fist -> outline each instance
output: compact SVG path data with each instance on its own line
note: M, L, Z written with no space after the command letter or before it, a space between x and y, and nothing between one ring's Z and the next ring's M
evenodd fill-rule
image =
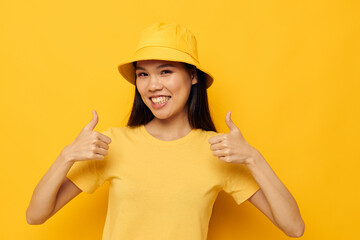
M211 137L208 141L210 144L210 148L212 151L213 155L219 158L219 160L230 163L235 163L248 164L254 155L256 149L251 146L245 139L237 126L232 122L231 117L231 111L229 111L225 117L225 121L228 127L230 132L227 134L222 134Z
M80 133L72 143L65 147L62 151L63 156L70 161L98 160L102 160L108 154L109 144L111 143L111 139L107 136L98 132L93 131L98 122L98 116L95 110L93 112L93 117L91 121L82 129Z

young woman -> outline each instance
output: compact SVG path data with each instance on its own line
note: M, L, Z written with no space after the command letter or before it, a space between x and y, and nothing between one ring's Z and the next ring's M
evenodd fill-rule
M111 128L101 133L93 131L98 121L98 115L93 110L93 118L89 124L84 127L76 139L64 149L36 187L26 214L28 224L42 224L68 202L81 192L92 193L106 181L110 181L108 211L102 239L206 239L213 205L219 192L223 190L231 195L238 204L248 200L262 212L279 228L287 235L293 237L301 237L304 231L304 225L296 201L268 164L259 151L247 143L237 126L233 123L229 111L225 119L230 131L226 134L218 134L211 119L208 105L206 89L212 84L214 77L199 64L195 36L187 29L177 24L156 23L143 30L137 50L130 60L119 65L119 70L123 77L135 86L135 99L127 127Z

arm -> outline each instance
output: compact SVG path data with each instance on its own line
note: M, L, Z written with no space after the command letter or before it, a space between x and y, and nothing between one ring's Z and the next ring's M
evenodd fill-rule
M26 216L28 224L42 224L53 215L68 202L80 193L82 192L76 185L69 180L66 176L73 164L77 161L97 160L101 161L108 153L109 146L111 139L106 135L93 131L98 121L98 117L95 111L93 111L93 118L90 123L85 126L74 141L63 149L56 160L37 185L34 191L28 208L26 212Z
M247 166L260 187L260 189L253 196L249 198L249 201L261 211L279 228L287 235L293 237L299 237L303 235L305 225L301 217L299 209L295 200L291 194L280 180L260 153L245 140L242 134L235 124L231 121L230 113L229 111L225 119L230 130L230 134L222 134L209 138L210 148L213 152L213 155L218 157L222 161L232 164L243 164Z
M66 175L70 169L73 164L73 162L66 160L61 153L56 160L47 172L43 177L35 188L29 205L26 212L26 216L28 224L42 224L49 218L53 215L68 202L79 194L82 191L66 177Z
M291 237L301 237L304 232L305 225L301 216L297 203L289 191L276 175L269 165L259 152L255 148L253 158L249 158L247 166L251 172L261 189L256 192L253 196L249 198L249 201L262 212L280 229L286 234Z

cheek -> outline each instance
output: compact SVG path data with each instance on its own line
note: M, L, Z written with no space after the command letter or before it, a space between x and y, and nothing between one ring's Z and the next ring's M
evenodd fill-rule
M184 85L180 87L179 87L177 92L179 97L179 102L180 100L182 104L185 104L188 100L190 93L191 88L188 86Z
M171 89L171 90L174 94L175 92L182 96L188 96L190 92L191 88L191 81L187 79L186 80L186 76L181 76L182 79L176 78L172 81L169 83L172 83L168 85L169 89Z
M144 97L144 88L145 87L141 86L141 84L137 84L136 87L140 95L140 96L144 103L145 103L144 99L143 95Z
M143 96L144 90L144 84L142 84L138 82L136 82L136 85L135 85L137 89L141 96L142 94Z

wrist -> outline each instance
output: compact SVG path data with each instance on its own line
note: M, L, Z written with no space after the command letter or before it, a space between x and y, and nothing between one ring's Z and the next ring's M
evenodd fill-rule
M256 168L256 167L259 163L259 162L263 160L263 158L261 154L257 149L253 148L251 150L251 157L248 158L246 163L247 167L252 168Z
M66 146L61 152L59 155L59 161L66 165L73 165L75 161L75 159L68 154L67 155Z

